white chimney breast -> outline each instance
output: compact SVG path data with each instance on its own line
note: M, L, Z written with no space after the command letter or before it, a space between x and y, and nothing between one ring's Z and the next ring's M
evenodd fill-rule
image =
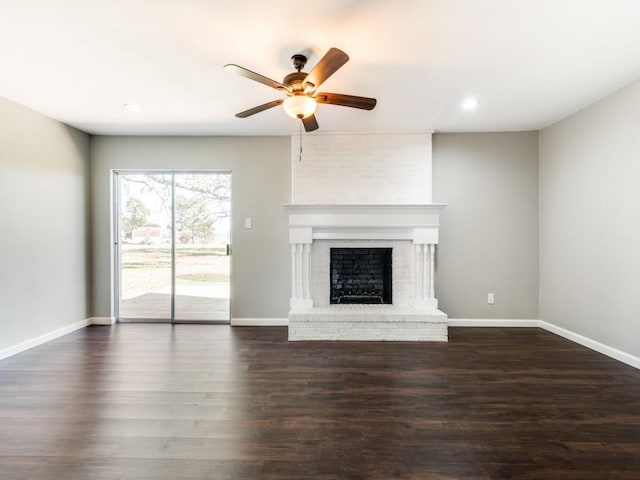
M431 203L432 131L417 133L348 133L316 133L300 136L292 134L292 203L297 204L426 204Z

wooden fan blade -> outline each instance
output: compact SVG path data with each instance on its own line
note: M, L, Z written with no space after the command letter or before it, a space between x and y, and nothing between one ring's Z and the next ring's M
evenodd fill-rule
M333 74L346 63L349 59L348 55L344 52L336 48L331 48L318 62L307 76L303 82L306 93L311 92L316 89Z
M249 79L266 85L273 88L280 90L289 90L286 86L281 83L276 81L257 73L235 64L228 64L223 67L226 71L232 72Z
M239 118L245 118L255 114L274 107L282 104L284 100L282 99L272 101L252 108L234 115Z
M367 110L371 110L376 106L377 100L374 98L362 97L350 95L322 92L324 93L319 93L314 97L318 103L321 103L337 105Z
M306 132L310 132L315 130L319 128L315 115L311 115L307 117L301 119L304 126Z

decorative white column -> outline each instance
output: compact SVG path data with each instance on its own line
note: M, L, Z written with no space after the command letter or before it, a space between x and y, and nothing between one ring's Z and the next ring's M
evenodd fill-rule
M438 305L437 299L435 297L434 284L435 286L435 256L436 244L428 244L429 257L428 261L430 270L429 271L429 292L428 297L432 302L434 307L437 307Z
M310 250L311 244L304 243L306 244L302 244L303 249L302 260L302 265L303 291L303 298L307 300L311 300L310 287Z
M415 262L415 308L437 308L438 302L435 296L434 282L435 260L435 244L429 243L415 243L415 251L416 255Z
M415 296L416 302L421 301L424 297L424 261L423 244L414 244L415 252Z
M290 309L307 309L313 307L313 302L310 291L310 278L311 270L310 259L311 239L311 229L301 228L299 229L290 229L291 260L292 266L291 275L292 289L290 301Z

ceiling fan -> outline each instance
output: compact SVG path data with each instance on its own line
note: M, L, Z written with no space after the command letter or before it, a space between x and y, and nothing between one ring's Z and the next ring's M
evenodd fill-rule
M286 98L275 100L252 108L234 115L239 118L245 118L255 114L282 104L286 113L292 117L301 119L306 132L314 131L319 127L315 115L316 108L318 103L337 105L367 110L371 110L376 106L377 100L372 98L325 92L316 92L317 88L347 62L349 58L346 53L336 48L331 48L320 60L308 74L302 71L307 62L307 57L302 54L296 54L291 57L296 71L285 76L281 83L240 66L233 64L224 65L225 70L234 72L244 77L264 84L281 91L286 94Z

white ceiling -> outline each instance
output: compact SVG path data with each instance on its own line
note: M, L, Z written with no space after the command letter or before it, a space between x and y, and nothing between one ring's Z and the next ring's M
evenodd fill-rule
M310 67L332 46L348 52L351 60L322 86L320 90L376 97L379 105L371 112L323 104L316 111L321 131L516 131L542 128L640 78L640 0L334 0L311 2L280 0L0 0L0 95L86 131L95 134L264 135L297 133L298 121L287 117L279 106L246 119L234 118L237 112L281 97L278 91L222 70L225 63L236 63L279 81L293 69L290 56L299 52L311 52ZM466 96L475 96L480 104L475 112L463 112L459 105ZM121 108L125 102L137 102L144 110L136 115Z

